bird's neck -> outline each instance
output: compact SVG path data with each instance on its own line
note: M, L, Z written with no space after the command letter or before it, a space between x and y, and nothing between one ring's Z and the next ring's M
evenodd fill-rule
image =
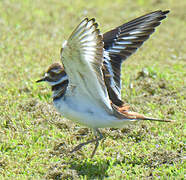
M63 81L58 84L53 85L52 88L53 96L53 100L59 99L60 98L64 96L65 95L68 84L68 82L70 81L67 80Z

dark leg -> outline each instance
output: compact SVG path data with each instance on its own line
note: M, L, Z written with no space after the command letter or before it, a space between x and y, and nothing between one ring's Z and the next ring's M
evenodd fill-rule
M86 142L82 143L77 146L71 151L69 152L72 153L80 149L84 146L90 143L96 142L95 147L92 153L91 158L93 157L96 151L98 146L99 146L99 142L103 137L103 136L99 130L97 129L94 130L96 134L96 138L92 140L90 140Z
M103 134L102 136L101 132L97 129L94 131L96 135L97 135L95 140L96 142L95 147L92 153L91 158L93 158L93 156L94 156L97 149L99 145L99 142L102 138L103 140Z

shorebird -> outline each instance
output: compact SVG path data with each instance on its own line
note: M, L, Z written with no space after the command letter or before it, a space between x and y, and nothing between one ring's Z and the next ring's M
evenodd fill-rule
M64 42L61 49L61 58L62 64L58 63L55 63L50 66L42 79L41 79L36 82L46 81L51 85L53 94L53 103L57 110L66 118L93 129L95 133L96 138L80 144L74 148L71 152L77 151L84 145L95 142L95 147L92 153L92 157L93 157L99 144L99 142L103 137L98 128L115 127L122 127L127 124L136 121L145 120L165 122L170 122L170 120L164 120L147 117L136 112L131 112L129 106L125 106L121 98L121 82L120 75L122 62L135 52L149 37L153 33L155 29L166 16L169 11L164 11L158 10L137 18L116 28L109 31L102 35L94 18L92 19L85 18L75 29L70 36L67 41Z

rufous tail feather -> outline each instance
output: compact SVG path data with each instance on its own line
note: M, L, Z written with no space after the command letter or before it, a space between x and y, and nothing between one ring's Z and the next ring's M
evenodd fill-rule
M159 119L155 118L147 117L143 115L136 112L129 111L130 106L123 106L119 107L113 104L111 104L113 108L115 115L120 119L125 119L125 118L138 121L140 120L144 121L145 120L151 121L166 122L176 122L173 120L163 119Z

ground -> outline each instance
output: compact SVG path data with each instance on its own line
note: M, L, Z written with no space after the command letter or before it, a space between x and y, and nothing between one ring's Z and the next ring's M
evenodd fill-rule
M124 0L101 0L87 1L79 0L75 1L23 0L1 0L0 5L0 112L0 179L184 179L184 127L186 100L186 70L186 39L185 35L186 29L186 1L160 0L136 0L132 1ZM51 92L48 85L35 83L52 62L60 62L59 53L62 42L67 39L75 26L85 17L95 17L99 23L101 31L104 32L138 16L159 9L172 11L157 29L150 39L136 53L123 63L122 72L122 97L126 104L130 104L132 109L149 116L175 120L176 123L139 122L120 129L101 129L105 138L100 145L94 158L90 158L94 145L88 145L77 152L72 154L68 153L74 146L93 137L91 130L73 123L65 119L56 112L52 104Z

